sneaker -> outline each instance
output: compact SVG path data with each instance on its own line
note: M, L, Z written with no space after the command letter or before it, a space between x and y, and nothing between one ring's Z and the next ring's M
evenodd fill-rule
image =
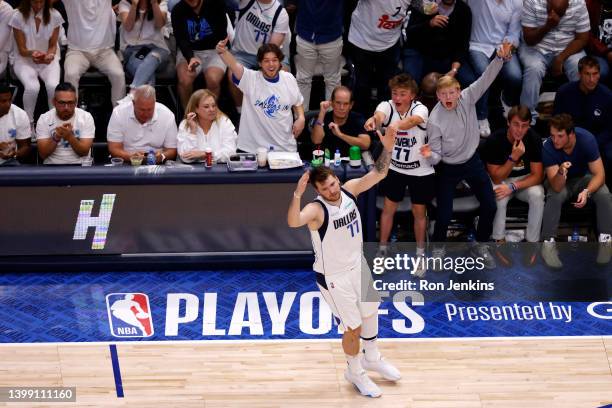
M488 119L484 119L482 120L478 120L478 124L479 128L480 136L485 138L489 136L490 136L491 132L490 125Z
M378 373L385 379L391 381L397 381L402 377L398 369L388 362L382 357L377 361L372 362L367 360L364 355L361 360L362 367L366 370L370 371L374 371Z
M597 264L604 265L609 263L612 257L612 238L610 234L600 234L599 239L599 245L597 258L596 260Z
M541 254L542 257L547 266L554 269L559 269L564 266L559 258L559 256L554 239L550 241L544 241L542 245Z
M496 268L496 262L492 254L488 245L484 243L480 243L476 242L471 247L471 252L473 256L478 258L482 258L485 269L492 269Z
M127 95L123 98L119 100L118 99L117 105L121 105L126 103L130 103L133 102L133 97L132 93L127 93Z
M512 266L512 260L510 248L508 243L504 240L496 240L495 247L494 251L496 258L500 261L503 266L508 267Z
M505 103L503 96L503 92L501 92L500 96L500 100L503 111L503 117L507 119L508 113L510 111L511 107Z
M443 269L442 265L446 254L446 250L444 246L440 246L442 247L434 247L432 251L431 258L433 258L433 267L432 269L437 272L439 272L443 271ZM441 258L441 262L436 260L437 258Z
M377 398L381 396L381 392L379 388L367 375L365 371L357 374L353 373L348 369L347 369L344 374L346 380L354 385L356 388L362 395L367 396L374 398Z
M426 259L424 254L422 255L418 255L414 258L418 260L416 266L413 272L414 276L420 279L424 278L425 275L427 270L426 267Z

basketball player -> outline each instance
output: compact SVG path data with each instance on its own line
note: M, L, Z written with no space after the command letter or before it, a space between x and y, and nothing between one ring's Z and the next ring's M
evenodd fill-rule
M338 178L331 169L324 167L315 168L303 175L299 180L288 211L288 225L295 228L307 225L311 234L315 255L314 269L319 289L343 330L342 345L348 364L345 376L364 396L379 397L381 392L377 385L367 376L365 370L372 370L378 372L387 380L396 381L401 377L398 370L382 358L376 343L378 331L378 311L379 301L364 301L362 294L362 274L370 278L370 272L363 255L363 245L361 219L356 200L357 196L375 185L386 177L391 159L391 152L395 142L396 128L387 131L384 137L379 133L384 149L377 162L374 169L361 178L350 180L341 187ZM300 201L309 181L313 186L318 194L317 198L300 210ZM363 356L359 355L360 345L360 336L363 340Z

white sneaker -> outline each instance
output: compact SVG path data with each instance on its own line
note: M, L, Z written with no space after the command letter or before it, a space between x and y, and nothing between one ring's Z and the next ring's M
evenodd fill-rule
M120 99L117 103L117 105L121 105L125 103L129 103L133 102L133 96L131 92L124 97L125 98Z
M559 258L559 256L554 239L550 241L544 241L542 245L541 254L542 257L547 266L554 269L559 269L563 267L563 263Z
M599 245L597 258L596 262L601 265L607 264L611 261L612 255L612 238L610 234L603 234L603 233L599 235Z
M354 385L357 389L362 395L367 396L374 398L379 398L382 394L379 388L367 375L365 370L358 374L353 373L347 368L344 374L346 380Z
M479 128L480 136L485 138L489 136L490 136L491 132L490 125L488 119L484 119L482 120L478 120L478 124Z
M401 379L401 375L398 369L388 362L382 357L377 361L372 362L367 360L364 355L361 360L362 367L366 370L370 371L374 371L378 373L387 380L392 381L397 381Z
M414 258L417 260L416 266L413 272L414 276L420 279L424 278L425 275L427 271L426 266L426 259L424 254L420 255L418 255Z

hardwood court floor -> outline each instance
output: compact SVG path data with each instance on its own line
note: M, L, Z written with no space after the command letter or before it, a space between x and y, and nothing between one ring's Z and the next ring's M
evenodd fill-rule
M207 343L116 343L126 398L117 398L108 344L0 345L0 386L77 386L77 404L48 403L35 405L20 403L4 404L0 406L70 407L299 407L463 407L467 408L512 407L526 408L537 407L598 407L612 403L612 337L570 338L451 340L381 341L380 347L384 355L400 369L404 378L395 385L372 374L372 378L381 386L384 395L379 399L362 398L343 378L344 358L338 341Z

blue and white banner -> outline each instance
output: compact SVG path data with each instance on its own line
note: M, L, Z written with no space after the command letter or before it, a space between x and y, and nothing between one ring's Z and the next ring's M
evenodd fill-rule
M273 339L323 339L339 337L338 329L314 282L313 272L304 270L268 270L246 271L226 271L35 274L0 274L0 343L80 342L131 341ZM584 302L535 301L523 302L473 302L461 301L427 302L419 291L396 292L394 299L383 302L380 308L380 338L419 338L612 335L612 301Z

